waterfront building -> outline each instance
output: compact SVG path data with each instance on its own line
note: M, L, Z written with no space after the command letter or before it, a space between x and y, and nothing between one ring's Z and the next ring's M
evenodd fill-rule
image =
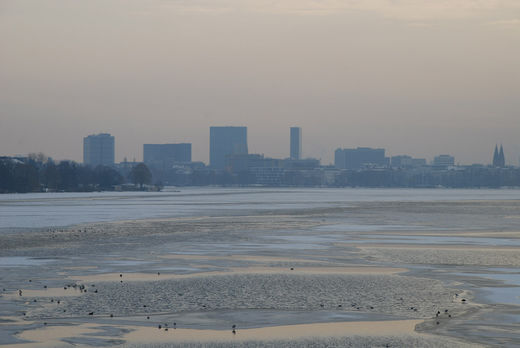
M391 157L390 166L394 168L412 168L424 166L426 165L426 159L422 158L412 158L411 156L405 155L399 155L397 156L393 156Z
M103 133L95 135L89 135L83 139L83 163L94 167L100 165L113 166L115 159L115 138L107 133Z
M210 127L210 166L215 169L225 169L227 164L227 157L233 155L248 154L247 135L247 127L233 127L228 126L224 127Z
M143 144L143 162L150 165L156 165L164 167L171 167L175 163L186 163L191 162L192 151L192 147L191 143L180 143L176 144Z
M335 152L335 166L339 169L347 169L356 170L368 167L381 167L388 166L390 161L388 157L385 157L385 149L379 148L358 147L354 149L342 149L338 148Z
M433 164L434 167L447 167L454 166L455 164L455 160L453 156L445 154L444 154L434 157Z

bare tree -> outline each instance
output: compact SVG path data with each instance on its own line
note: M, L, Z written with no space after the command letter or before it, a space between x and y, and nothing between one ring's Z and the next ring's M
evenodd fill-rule
M140 163L135 166L132 169L129 175L130 180L136 185L139 185L141 189L143 188L144 184L148 184L151 183L152 175L148 167L143 163Z

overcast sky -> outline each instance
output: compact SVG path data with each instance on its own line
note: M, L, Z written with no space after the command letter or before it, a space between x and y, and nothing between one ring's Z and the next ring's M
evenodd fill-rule
M142 160L142 143L192 142L194 160L208 161L210 126L227 125L248 126L249 152L287 158L289 150L289 126L303 127L303 156L321 158L324 164L333 161L333 151L339 147L384 147L389 155L407 154L430 159L437 154L450 153L462 164L489 163L496 143L503 143L507 162L517 165L520 154L520 0L150 0L146 1L120 0L0 0L0 156L41 152L58 159L82 160L82 138L92 133L109 132L116 137L116 160L133 159Z

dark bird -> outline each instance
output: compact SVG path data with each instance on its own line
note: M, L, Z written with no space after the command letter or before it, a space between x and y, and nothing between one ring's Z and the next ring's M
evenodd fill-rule
M93 312L89 312L88 315L93 315L95 313Z

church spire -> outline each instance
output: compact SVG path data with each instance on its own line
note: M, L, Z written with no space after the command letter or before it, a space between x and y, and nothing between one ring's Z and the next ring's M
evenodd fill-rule
M494 151L492 164L494 167L498 167L499 165L499 156L498 147L496 144Z
M505 157L504 155L503 146L501 145L498 157L499 167L505 167Z

